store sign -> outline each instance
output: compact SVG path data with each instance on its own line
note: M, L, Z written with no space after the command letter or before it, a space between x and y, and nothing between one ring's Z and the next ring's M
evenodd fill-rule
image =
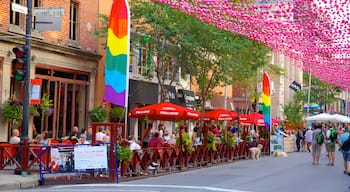
M64 14L64 8L58 7L60 8L49 8L35 7L34 10L34 16L63 16Z

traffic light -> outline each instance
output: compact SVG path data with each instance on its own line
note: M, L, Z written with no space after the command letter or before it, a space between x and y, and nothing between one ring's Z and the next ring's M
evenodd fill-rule
M12 73L15 80L19 81L23 81L25 76L25 47L23 46L19 46L12 49L15 54L16 58L12 60Z

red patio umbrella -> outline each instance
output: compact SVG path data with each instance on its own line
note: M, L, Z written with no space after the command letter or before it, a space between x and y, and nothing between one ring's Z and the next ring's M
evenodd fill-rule
M249 115L241 114L240 113L239 119L239 123L242 125L252 125L252 124L249 118Z
M207 121L211 120L220 121L224 121L226 120L231 121L236 120L238 119L238 115L237 112L233 112L228 110L222 109L215 109L211 111L209 111L204 113L204 120Z
M254 113L249 114L249 118L251 123L258 126L265 126L264 121L264 119L263 115L257 112L252 112Z
M132 109L129 113L129 117L140 118L146 118L146 117L151 120L163 120L167 121L180 120L186 120L190 119L194 120L198 120L200 116L200 112L187 108L182 106L167 102L161 102L161 103L149 105L147 106Z
M249 119L250 123L258 126L265 126L263 114L257 113L259 112L255 112L250 114L249 115ZM273 125L277 125L279 124L279 120L274 118L271 118L272 124Z

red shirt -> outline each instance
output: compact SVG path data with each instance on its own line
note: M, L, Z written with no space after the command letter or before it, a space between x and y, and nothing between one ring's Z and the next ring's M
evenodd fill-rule
M152 137L149 142L148 145L148 147L162 147L163 145L163 140L158 137Z

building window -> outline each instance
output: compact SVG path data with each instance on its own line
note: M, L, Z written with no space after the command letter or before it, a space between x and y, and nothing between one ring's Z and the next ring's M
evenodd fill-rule
M34 0L33 3L33 8L40 7L42 7L42 0ZM36 16L33 15L33 22L32 20L33 25L32 25L34 30L35 28L36 30ZM33 13L34 15L34 12Z
M142 46L143 47L139 48L139 53L138 70L138 74L142 75L143 76L149 76L151 71L152 63L151 53L148 50L150 45L148 44L150 43L142 42Z
M79 17L79 4L77 2L73 1L71 1L70 6L70 29L69 38L72 40L77 41L78 39L79 29L78 31L79 25L79 21L78 23Z
M10 9L10 24L19 26L23 26L24 24L24 18L25 20L24 14L18 12L12 11L12 3L15 3L20 5L24 5L24 0L11 0Z

